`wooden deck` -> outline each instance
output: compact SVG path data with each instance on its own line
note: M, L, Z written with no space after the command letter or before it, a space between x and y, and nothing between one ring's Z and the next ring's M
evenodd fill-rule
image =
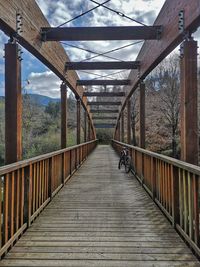
M69 267L90 266L114 267L139 266L143 267L148 266L200 266L200 264L190 250L175 231L159 209L152 201L144 190L133 176L125 174L123 170L117 170L118 157L110 146L98 146L88 159L67 184L58 194L0 263L0 266L40 266L44 267L57 266Z

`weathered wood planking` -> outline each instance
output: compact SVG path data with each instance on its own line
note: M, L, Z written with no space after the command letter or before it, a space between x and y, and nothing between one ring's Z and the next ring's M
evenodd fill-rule
M200 24L200 0L172 0L166 0L156 20L155 21L154 25L163 25L163 31L162 36L160 40L149 40L145 42L140 51L135 61L140 61L140 74L142 80L175 48L183 39L184 35L179 33L178 23L179 17L179 12L184 9L185 17L185 27L187 31L195 31ZM125 98L129 98L137 87L140 80L138 78L138 71L132 70L128 78L131 80L131 86L128 86L126 89L127 94ZM124 109L126 103L125 99L121 109Z
M140 267L153 266L200 266L200 264L192 253L157 207L132 175L128 176L124 170L117 170L118 158L109 146L99 146L93 153L79 170L48 206L0 263L0 266L33 266L37 267L42 266L68 266L73 267L88 266L121 267L136 266Z
M37 4L34 0L28 0L30 1L22 0L0 0L0 28L9 36L16 32L16 15L17 13L21 14L22 18L22 29L23 31L20 35L18 39L20 44L28 50L32 54L35 56L51 70L62 80L66 81L71 90L78 96L80 97L85 109L90 110L87 104L87 98L83 96L84 89L81 87L77 87L76 83L79 78L74 70L69 70L66 76L65 70L65 66L66 62L69 62L69 58L61 44L57 42L51 42L45 43L41 41L40 35L40 31L41 27L48 27L50 26L47 20L44 16Z

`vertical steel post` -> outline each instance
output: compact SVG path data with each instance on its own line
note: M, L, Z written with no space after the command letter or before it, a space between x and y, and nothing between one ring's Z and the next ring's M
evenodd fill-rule
M140 84L140 105L139 122L140 130L139 132L140 136L139 141L140 139L140 146L141 148L145 148L145 84L146 83L142 82Z
M79 97L76 98L77 102L77 144L80 144L80 140L81 128L81 102Z
M9 43L5 45L5 163L8 164L18 161L22 159L22 102L21 81L21 58L19 54L20 49L18 44L14 43Z
M181 62L181 160L194 164L198 164L198 111L197 104L198 100L197 95L197 42L192 39L184 41Z
M91 124L90 119L88 114L88 137L87 138L89 142L91 139L90 140L91 136Z
M121 141L124 142L124 111L122 111L121 116Z
M84 114L84 142L87 142L87 112L85 109Z
M65 83L62 83L61 86L61 149L66 148L67 144L67 87Z
M131 144L131 101L129 98L127 101L127 143L130 144Z

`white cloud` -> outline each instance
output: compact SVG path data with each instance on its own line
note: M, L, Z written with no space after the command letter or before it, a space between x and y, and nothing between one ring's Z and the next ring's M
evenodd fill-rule
M96 6L89 1L79 0L37 0L36 1L44 14L52 26L57 26ZM106 5L115 10L123 13L132 18L140 21L148 25L152 25L162 6L165 0L112 0ZM53 97L58 97L60 94L60 81L52 72L43 70L35 60L30 56L28 56L23 67L26 68L26 72L32 71L33 72L26 76L30 81L29 90L34 93L44 94ZM139 25L134 22L125 18L121 17L114 13L102 7L99 7L92 12L66 25L67 26L122 26ZM94 51L101 53L130 43L132 41L105 41L103 42L99 41L97 42L72 42L72 44ZM113 52L107 55L123 60L135 60L142 44L138 44L119 51ZM94 56L94 54L65 46L66 51L72 61L80 61L92 56ZM0 31L0 57L2 60L4 53L4 45L7 41L7 37ZM77 72L82 79L96 78L96 76L91 75L81 72ZM113 71L93 71L94 73L105 75ZM4 68L0 60L0 75L3 74ZM110 60L103 57L93 59L93 61L104 60ZM195 35L196 38L200 39L200 29ZM102 3L106 0L95 0L100 3Z
M26 87L27 91L32 93L44 95L51 97L56 98L60 96L60 79L54 74L50 71L45 71L47 72L38 73L32 72L28 77L28 81L29 79L30 83L28 87Z

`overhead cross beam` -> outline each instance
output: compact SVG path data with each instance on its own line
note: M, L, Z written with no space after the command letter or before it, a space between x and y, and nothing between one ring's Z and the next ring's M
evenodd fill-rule
M116 85L120 86L121 85L130 85L130 80L77 80L77 86L101 86Z
M110 61L106 62L67 62L65 66L66 68L66 70L99 70L118 69L138 69L140 65L139 61L133 61L121 62L113 61L115 62Z
M105 110L101 109L102 110L91 109L90 112L93 113L118 113L119 111L118 109L112 110L111 110L103 109Z
M125 92L85 92L84 91L83 96L92 97L121 97L125 96Z
M116 27L117 26L113 27L57 27L41 27L41 37L42 41L83 41L112 40L160 40L162 31L162 26L120 26Z
M108 123L110 124L104 123L100 124L94 124L95 128L114 128L115 126L115 124L112 124Z
M117 105L121 105L121 101L112 102L110 101L104 101L106 102L102 101L88 101L87 104L90 105L108 105L110 106L113 105L111 106L115 105L113 106Z
M92 119L95 120L116 120L117 118L118 117L110 116L100 116L102 117L93 116Z

